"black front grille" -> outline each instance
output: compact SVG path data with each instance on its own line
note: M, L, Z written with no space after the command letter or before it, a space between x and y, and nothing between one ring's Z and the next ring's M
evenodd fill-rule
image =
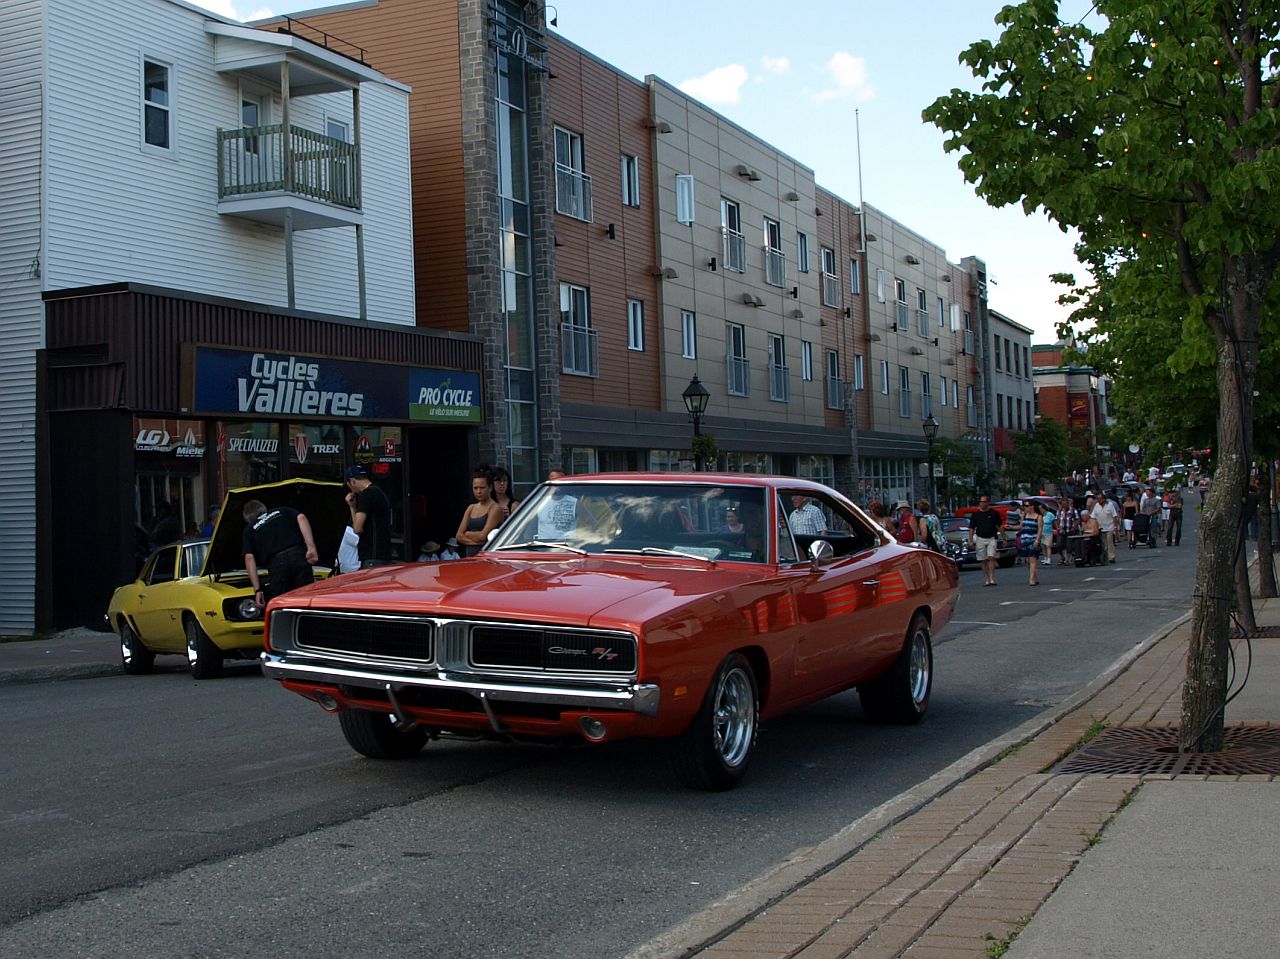
M627 674L636 671L636 652L634 640L627 636L548 629L529 629L494 626L476 626L471 629L471 665L502 668Z
M298 620L296 639L299 648L374 657L429 662L434 658L435 625L428 621L360 616L336 616L302 615Z

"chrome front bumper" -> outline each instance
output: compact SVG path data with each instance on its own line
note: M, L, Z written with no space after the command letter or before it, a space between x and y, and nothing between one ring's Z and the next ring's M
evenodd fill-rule
M444 690L468 693L482 702L489 700L547 704L576 708L602 708L630 711L647 716L658 715L661 688L653 684L633 684L611 688L592 688L507 682L474 678L443 670L430 675L408 675L402 672L344 666L340 669L321 663L291 661L287 655L263 652L261 658L263 673L271 679L365 687L391 692L414 688Z

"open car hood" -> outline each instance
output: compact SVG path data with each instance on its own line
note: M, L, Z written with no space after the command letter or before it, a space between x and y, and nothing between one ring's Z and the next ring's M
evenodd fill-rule
M311 525L321 565L330 566L334 564L344 531L351 521L343 484L298 478L262 485L229 490L224 497L218 523L213 533L202 573L208 577L245 569L242 549L244 528L243 507L249 500L258 499L268 508L290 507L305 515Z

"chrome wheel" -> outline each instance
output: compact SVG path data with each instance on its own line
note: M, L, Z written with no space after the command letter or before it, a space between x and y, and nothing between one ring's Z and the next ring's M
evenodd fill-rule
M756 708L754 685L742 668L733 668L722 675L714 697L713 732L715 747L725 765L735 767L741 764L749 755L755 736Z
M909 671L909 687L912 700L918 709L927 700L931 685L931 644L928 629L922 623L913 633L911 641Z
M143 644L129 623L121 623L120 632L121 660L124 671L129 674L136 675L148 673L153 669L155 654Z

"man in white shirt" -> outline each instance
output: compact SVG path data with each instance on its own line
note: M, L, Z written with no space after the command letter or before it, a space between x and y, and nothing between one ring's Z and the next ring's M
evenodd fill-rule
M809 500L807 496L800 494L793 494L792 501L794 508L789 517L791 530L794 535L820 536L826 529L826 517L820 508Z
M1100 496L1098 502L1094 507L1092 514L1098 524L1106 561L1112 564L1116 562L1114 531L1118 514L1111 500L1105 496Z

